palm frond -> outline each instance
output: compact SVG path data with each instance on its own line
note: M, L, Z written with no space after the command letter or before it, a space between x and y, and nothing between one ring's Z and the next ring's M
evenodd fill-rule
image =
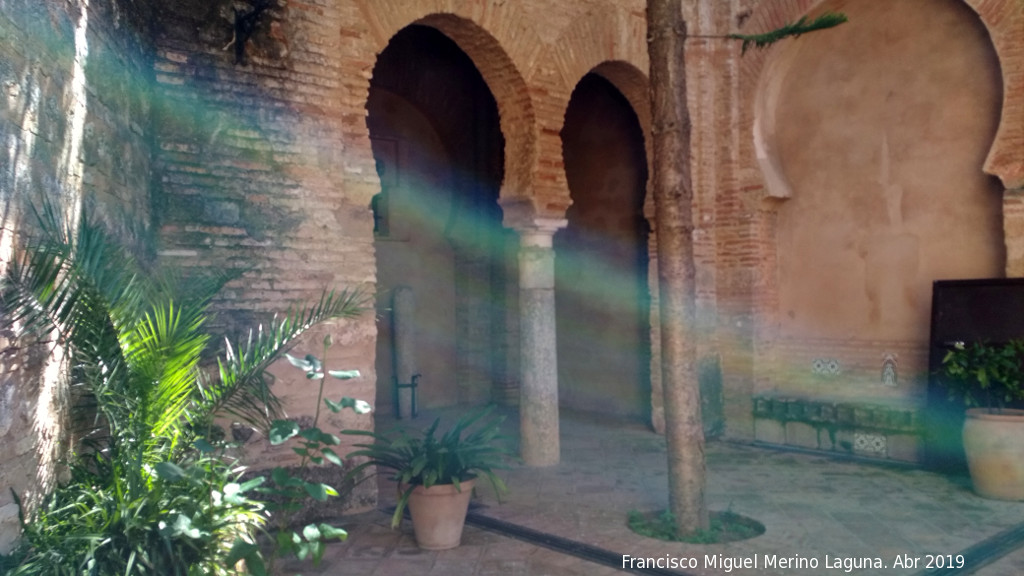
M281 416L280 404L270 389L266 371L288 348L295 339L311 327L325 320L356 317L366 309L367 297L360 290L346 290L341 292L325 292L316 305L304 309L294 308L282 317L274 317L265 327L261 325L250 331L246 340L234 345L228 339L223 357L218 359L218 379L206 382L204 387L202 413L212 415L223 412L266 432L271 422Z
M263 523L262 504L224 498L217 504L208 498L213 486L237 486L235 474L217 457L207 458L202 448L185 442L219 410L258 421L277 417L281 406L270 389L265 370L298 335L322 320L360 314L364 300L359 292L326 293L313 308L293 311L252 332L242 345L229 345L219 365L219 379L204 374L199 367L209 340L204 326L214 294L235 275L221 274L183 283L173 274L155 275L142 268L85 209L75 226L66 225L56 210L44 207L38 214L41 232L18 250L0 282L0 322L20 336L47 339L68 352L67 387L80 401L79 447L71 464L72 480L53 494L23 526L28 540L26 562L38 567L69 566L76 572L151 574L222 573L196 561L197 555L224 558L209 551L210 541L228 551L240 528L250 534ZM163 527L177 518L199 523L211 534L223 531L230 539L183 537L172 543ZM164 478L160 469L179 465L190 477ZM223 517L208 517L205 510L224 510ZM249 514L251 522L237 514Z
M744 54L751 45L758 49L767 47L787 37L797 37L805 33L837 26L848 21L844 13L826 12L808 23L806 15L797 21L765 33L752 35L730 34L729 38L744 40L741 50Z
M56 344L68 350L71 361L70 381L90 381L89 392L96 400L96 408L104 420L110 415L103 400L113 397L107 390L118 388L113 383L126 374L120 367L124 362L119 345L116 321L118 307L133 307L138 304L130 296L137 277L126 253L109 239L103 227L85 213L76 227L62 225L52 208L36 212L41 230L37 236L28 240L26 248L17 252L0 284L0 297L5 313L0 318L5 328L12 329L20 338L31 338L37 341L52 338ZM97 422L97 427L110 426L110 422Z
M210 337L202 330L205 306L188 306L169 301L151 310L122 340L126 345L126 354L141 386L153 386L151 391L140 390L140 397L145 398L149 404L147 410L152 436L172 435L180 425L196 390L199 359Z

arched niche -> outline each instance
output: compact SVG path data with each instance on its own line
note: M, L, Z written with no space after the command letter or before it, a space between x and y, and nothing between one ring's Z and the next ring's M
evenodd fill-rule
M958 0L861 0L820 3L811 14L831 9L845 11L851 22L825 32L806 35L775 48L766 64L755 98L755 149L769 197L780 198L775 229L777 322L784 371L778 376L778 385L800 387L806 358L787 357L786 348L845 357L845 385L863 391L862 384L879 385L873 358L886 349L922 348L928 336L931 282L936 279L1001 276L1005 264L999 182L982 171L999 123L1002 99L1002 75L988 31L971 8ZM922 354L905 359L908 375L924 370Z

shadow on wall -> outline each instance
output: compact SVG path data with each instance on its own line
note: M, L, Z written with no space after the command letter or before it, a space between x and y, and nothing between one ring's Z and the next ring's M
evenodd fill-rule
M715 438L721 436L725 429L724 410L723 383L720 358L716 355L699 358L698 365L698 380L700 389L702 410L701 415L705 438Z
M132 36L134 24L148 21L147 15L126 10L113 0L98 0L84 12L71 3L17 1L0 4L0 89L5 90L0 111L0 273L15 254L20 237L34 225L32 200L59 203L69 221L74 221L83 201L107 207L107 221L134 247L147 252L149 209L149 145L141 127L147 125L151 53ZM7 331L0 333L0 463L0 552L8 551L18 532L17 508L10 495L13 488L29 505L52 484L61 454L65 426L61 416L67 393L57 379L62 361L60 350L51 344L21 348ZM121 19L119 27L112 26L113 17Z

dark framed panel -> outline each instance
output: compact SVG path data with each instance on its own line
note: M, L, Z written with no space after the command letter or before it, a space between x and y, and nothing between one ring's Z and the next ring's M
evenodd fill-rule
M955 471L964 470L964 459L961 440L964 406L961 401L949 399L947 391L941 384L941 363L946 352L956 341L997 343L1024 337L1024 278L1000 278L996 279L953 280L934 281L933 285L928 387L926 415L924 419L927 463L934 468Z

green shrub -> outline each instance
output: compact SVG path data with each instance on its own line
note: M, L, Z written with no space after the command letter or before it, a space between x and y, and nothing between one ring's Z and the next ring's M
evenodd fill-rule
M940 382L947 388L950 399L960 399L967 407L979 406L992 411L1000 410L1010 403L1024 399L1024 340L1015 339L1002 344L958 342L943 356Z
M65 382L84 399L75 409L83 414L73 420L88 422L69 464L71 478L22 517L23 537L17 550L0 560L4 573L15 575L143 575L178 576L236 574L243 559L254 575L266 572L257 538L272 511L262 500L268 489L262 477L241 483L243 468L225 453L226 445L213 424L217 416L231 416L270 433L282 413L264 372L300 334L324 319L356 316L363 310L359 293L326 293L314 307L290 312L253 331L242 343L226 343L212 374L199 367L210 342L205 329L211 300L230 276L184 282L145 270L84 210L80 221L65 227L53 209L44 209L39 218L42 234L30 240L9 265L0 287L3 326L27 340L45 341L64 348L69 358ZM344 535L327 527L319 533L334 538Z
M363 436L373 439L373 443L354 445L360 449L350 453L350 457L363 457L367 460L349 472L350 477L357 479L366 467L375 466L393 471L394 480L398 481L401 491L392 522L393 527L398 526L412 491L418 486L430 487L434 485L454 484L461 491L460 482L482 475L488 479L499 496L506 491L505 484L494 471L506 467L504 460L512 454L506 438L500 435L500 427L503 417L491 417L495 406L490 406L464 414L454 426L440 437L435 436L440 423L439 417L422 434L412 435L401 429L389 435L357 430L343 431L344 434Z

